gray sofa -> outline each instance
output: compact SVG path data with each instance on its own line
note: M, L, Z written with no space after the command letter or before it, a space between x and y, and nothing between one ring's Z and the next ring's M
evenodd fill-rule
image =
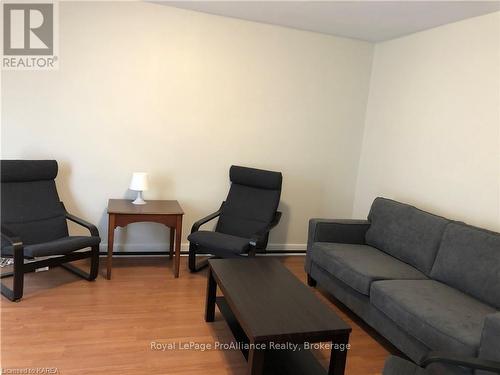
M364 320L416 363L432 351L444 351L459 355L500 361L500 234L474 227L425 212L409 205L378 197L373 203L367 220L341 220L311 219L309 225L308 244L305 268L309 284L313 286L317 283ZM447 373L470 373L469 369L455 368Z

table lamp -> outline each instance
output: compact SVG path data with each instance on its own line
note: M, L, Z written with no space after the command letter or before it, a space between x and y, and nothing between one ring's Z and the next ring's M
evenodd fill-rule
M148 177L147 173L141 172L134 172L132 178L129 189L135 191L137 191L137 197L132 203L137 205L141 205L146 204L142 197L142 192L147 190L148 188Z

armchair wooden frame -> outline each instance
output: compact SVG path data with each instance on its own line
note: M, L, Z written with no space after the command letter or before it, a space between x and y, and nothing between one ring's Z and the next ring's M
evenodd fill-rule
M72 273L89 281L95 280L98 274L99 260L99 245L94 246L89 250L83 251L77 250L65 255L50 257L25 263L24 258L31 259L24 255L24 248L22 240L3 225L1 226L1 238L10 243L12 247L12 255L2 255L5 257L12 257L14 261L12 272L2 273L0 278L13 277L13 287L12 289L1 283L1 294L11 301L18 301L23 297L24 281L24 274L33 272L40 268L47 267L51 268L60 266ZM96 226L76 216L69 213L65 210L66 214L66 219L87 228L92 236L100 236ZM90 271L88 273L72 265L66 263L86 258L91 258Z

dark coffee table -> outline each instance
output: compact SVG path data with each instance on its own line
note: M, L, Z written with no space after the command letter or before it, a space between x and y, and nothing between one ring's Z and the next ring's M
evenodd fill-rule
M302 283L286 268L277 259L262 258L222 259L209 259L209 271L207 287L205 319L208 323L214 321L215 307L216 303L227 322L248 362L248 374L323 374L327 373L308 349L309 343L328 343L332 347L328 374L344 374L347 352L347 346L351 328L336 315L334 311L318 299L307 286ZM216 297L217 285L225 297ZM299 345L296 349L293 344Z

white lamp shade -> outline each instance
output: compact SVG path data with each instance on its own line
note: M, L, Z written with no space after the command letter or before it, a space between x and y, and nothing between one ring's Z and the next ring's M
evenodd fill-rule
M132 178L129 188L130 190L139 191L144 191L148 190L148 174L143 172L134 172Z

